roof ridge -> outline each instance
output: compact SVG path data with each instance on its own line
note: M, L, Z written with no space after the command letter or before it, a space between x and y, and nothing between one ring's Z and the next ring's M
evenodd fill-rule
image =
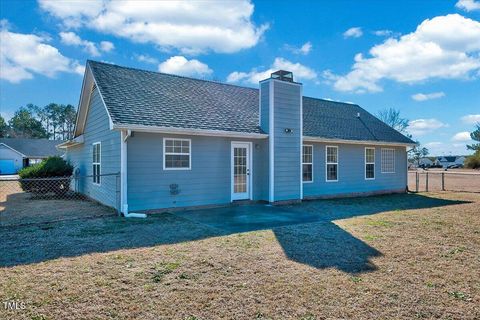
M222 85L235 87L257 91L260 89L256 88L255 88L244 86L221 82L212 80L202 79L191 77L174 74L172 74L156 71L142 69L133 67L123 66L111 63L102 62L88 59L86 63L93 63L107 65L119 68L132 70L162 75L192 80L201 82L205 82L217 84Z

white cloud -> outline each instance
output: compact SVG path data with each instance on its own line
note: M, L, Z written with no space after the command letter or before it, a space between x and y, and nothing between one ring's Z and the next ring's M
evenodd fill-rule
M454 135L451 139L452 141L459 142L466 142L471 141L470 133L465 131L466 132L459 132Z
M421 119L413 120L409 122L409 125L407 130L414 136L419 136L424 135L428 133L430 133L438 129L444 127L445 127L449 126L436 119L432 118L430 119Z
M347 30L343 33L344 38L358 38L362 36L363 34L363 32L361 28L359 27L353 27Z
M459 0L456 4L455 6L461 10L470 11L480 10L480 2L473 0Z
M186 54L190 54L210 51L225 53L230 53L255 46L268 28L267 24L257 26L251 20L254 9L254 5L249 0L235 1L119 1L105 0L68 2L64 1L44 0L39 0L40 7L52 15L60 19L67 28L83 26L105 33L128 39L137 43L152 43L160 49L168 49L175 48Z
M315 80L317 77L317 73L312 69L299 63L294 63L287 60L283 58L277 57L274 61L272 65L269 69L262 71L258 71L257 69L253 69L248 72L242 72L236 71L229 74L227 78L227 82L246 82L256 84L260 81L269 78L272 73L279 70L285 70L293 72L294 78L301 80Z
M90 55L96 57L100 56L100 53L96 46L93 42L85 40L83 40L77 35L73 32L60 32L60 34L61 42L65 44L66 45L83 47L84 51L85 51Z
M36 73L49 77L53 77L60 72L76 72L75 68L79 64L64 56L54 47L46 43L49 39L45 36L41 36L32 34L25 34L10 32L6 21L2 21L0 33L0 63L1 67L0 74L0 78L13 83L18 83L26 79L32 79Z
M418 93L411 96L412 99L416 101L424 101L441 98L445 96L445 93L443 92L436 92L432 93L425 94L421 93Z
M470 114L472 115L467 115L462 117L461 119L464 123L469 124L473 124L480 123L480 114Z
M153 64L157 64L158 63L158 59L145 54L139 54L141 55L136 54L135 57L137 61L142 62Z
M108 52L112 51L115 47L113 43L109 41L101 41L100 44L100 49L104 52Z
M463 155L471 153L471 151L466 150L466 144L464 143L448 143L435 141L433 142L429 142L424 144L429 150L429 154L430 156L453 155Z
M434 78L443 79L464 79L472 77L480 72L480 22L456 14L444 15L423 21L414 32L402 36L398 39L394 38L389 38L382 43L371 48L369 52L369 57L365 57L360 53L355 55L353 69L344 76L335 75L329 78L333 83L336 90L362 93L367 91L372 92L382 91L379 81L383 79L388 79L403 83L415 83Z
M377 36L389 36L393 35L393 31L389 30L375 30L377 31L373 31L373 34Z
M312 45L310 41L309 41L305 43L300 47L298 48L294 46L289 45L285 45L285 48L295 54L297 54L308 55L311 51L313 46Z
M73 32L61 32L59 33L61 40L61 42L66 45L82 47L84 51L86 51L90 56L97 57L101 55L100 51L108 52L114 49L114 44L108 41L100 41L100 50L96 43L90 41L81 39L78 35Z
M179 75L188 76L202 76L210 74L213 72L207 65L195 59L189 60L182 56L174 56L159 64L158 69L160 72Z

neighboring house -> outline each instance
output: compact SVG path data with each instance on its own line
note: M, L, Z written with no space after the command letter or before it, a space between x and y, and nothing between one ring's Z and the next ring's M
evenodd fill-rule
M427 158L422 158L420 159L419 160L419 167L431 167L434 163L431 159Z
M64 152L56 148L56 145L63 142L58 140L36 139L6 138L0 138L0 174L14 174L24 167L41 162L44 159L50 156L58 155L62 155Z
M273 73L272 77L259 82L259 89L250 88L123 67L88 60L86 67L75 130L74 139L59 146L67 149L66 157L76 168L79 175L91 175L88 180L80 185L80 191L107 205L116 206L116 190L120 192L121 212L168 208L226 204L238 200L253 200L274 203L295 202L303 199L405 192L407 184L407 148L415 143L379 120L357 105L302 96L302 84L294 82L292 73L283 71ZM121 172L120 182L98 175Z
M451 166L461 166L463 167L466 157L464 156L438 156L436 162L444 168L447 168Z

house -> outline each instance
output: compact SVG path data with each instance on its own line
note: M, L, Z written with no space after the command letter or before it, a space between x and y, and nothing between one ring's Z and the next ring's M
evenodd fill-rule
M304 199L405 192L407 184L407 148L415 143L379 120L357 105L330 101L303 96L301 83L294 82L292 73L280 70L259 83L259 89L238 86L88 61L86 67L73 140L59 146L67 149L66 157L76 168L80 175L91 175L87 182L81 184L80 191L110 206L116 206L115 195L119 184L121 211L126 214L131 211L227 204L239 200L265 201L272 203L291 203ZM102 174L120 172L120 182L103 178Z
M36 139L8 138L0 138L0 174L14 174L24 167L38 163L50 156L61 155L65 152L56 148L58 144L64 142L58 140Z
M466 157L464 156L440 156L438 157L437 158L437 164L442 166L444 168L448 168L452 166L458 166L463 167Z
M434 165L434 162L430 159L426 157L419 159L419 164L418 166L422 168L428 168Z

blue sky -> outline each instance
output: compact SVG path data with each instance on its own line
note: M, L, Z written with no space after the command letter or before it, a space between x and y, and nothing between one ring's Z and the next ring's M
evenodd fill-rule
M255 87L258 81L277 68L289 69L304 86L304 95L357 103L374 114L385 108L391 107L401 110L401 114L411 121L410 132L431 150L432 154L466 154L467 132L472 130L476 121L480 121L480 1L469 0L451 1L267 1L164 2L94 1L22 1L2 0L0 4L1 33L0 88L0 113L8 119L18 107L31 103L43 106L51 102L78 104L82 75L86 58L145 69L179 74Z

